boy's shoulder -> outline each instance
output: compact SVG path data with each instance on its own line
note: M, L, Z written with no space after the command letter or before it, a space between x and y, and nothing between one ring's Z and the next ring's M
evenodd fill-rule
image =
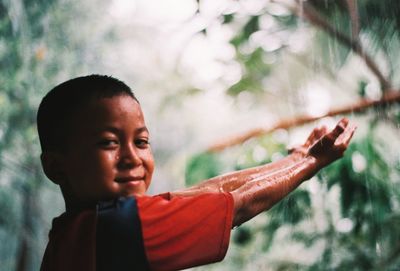
M182 269L221 260L225 255L229 242L233 211L232 199L229 193L204 194L191 197L171 197L170 192L154 196L141 196L122 198L100 204L96 207L78 211L69 211L54 220L54 227L50 235L47 257L59 259L59 264L69 262L69 269L62 270L93 270L78 268L72 262L78 263L77 259L84 255L91 261L118 259L117 262L126 262L134 259L136 264L141 264L143 259L147 258L153 269ZM101 262L101 266L109 264ZM146 270L134 268L131 270ZM60 270L55 268L47 270ZM120 270L113 268L109 270Z

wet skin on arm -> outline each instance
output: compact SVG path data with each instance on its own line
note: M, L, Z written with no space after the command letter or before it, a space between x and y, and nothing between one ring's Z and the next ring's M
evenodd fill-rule
M171 193L174 196L189 196L204 193L230 192L234 200L234 217L233 226L239 225L260 213L270 208L276 203L287 195L297 187L304 181L310 178L314 175L322 168L328 165L343 156L344 152L347 148L356 128L346 118L342 118L332 131L328 132L326 127L315 128L310 135L304 144L291 150L291 153L286 157L276 162L261 166L230 173L210 179L193 187Z

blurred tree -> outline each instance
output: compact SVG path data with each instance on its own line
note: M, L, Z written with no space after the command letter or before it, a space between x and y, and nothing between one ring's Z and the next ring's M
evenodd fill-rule
M378 99L390 88L395 91L400 83L398 49L400 45L399 29L399 6L396 0L379 1L369 0L284 1L232 0L215 24L229 28L234 34L229 45L234 49L235 61L240 67L239 80L225 80L218 78L212 84L225 86L227 96L239 103L247 99L251 100L250 106L266 108L281 119L303 116L309 105L306 101L307 91L314 93L321 91L318 87L307 88L312 83L319 83L330 92L331 106L342 106L361 98ZM233 242L230 254L224 262L204 269L236 270L398 270L400 265L399 215L400 197L398 186L400 178L399 137L400 108L396 105L363 112L357 120L360 124L358 135L345 158L325 170L268 212L234 231ZM42 96L52 85L99 66L103 52L101 48L116 41L119 36L105 23L109 10L109 1L83 1L69 0L59 1L1 0L0 5L0 162L0 241L6 245L0 246L0 265L3 270L38 270L48 231L43 225L47 225L55 205L53 194L55 189L43 176L38 159L40 151L35 128L36 108ZM213 154L203 153L189 160L186 176L188 184L231 170L261 164L281 157L288 142L268 134L242 145ZM198 95L201 91L197 86L183 87L182 96ZM211 25L207 25L200 34L208 36ZM174 80L167 78L168 83L175 84ZM289 131L288 137L296 136ZM203 12L200 8L196 16Z
M87 22L89 17L85 11L85 4L72 1L61 1L56 0L36 1L25 0L9 1L4 0L0 2L0 78L0 159L0 241L7 246L1 246L0 261L2 270L15 270L22 271L39 269L44 245L47 239L48 227L43 227L44 221L48 221L48 206L56 206L50 202L42 202L41 199L54 189L45 178L42 172L39 159L40 149L36 129L36 112L39 102L44 94L62 78L69 77L84 70L87 64L82 62L83 55L87 55L90 43L81 38L88 34L73 30L79 22ZM97 7L101 9L102 2L97 1ZM63 9L69 10L71 14L64 12ZM72 54L70 48L74 49Z
M386 2L347 0L311 1L267 1L257 11L245 12L246 1L238 1L239 8L221 16L221 23L239 29L230 43L236 48L236 59L243 69L240 80L227 88L227 94L242 99L241 92L254 96L258 106L264 106L270 100L280 103L286 112L281 115L285 122L266 128L256 129L236 138L228 138L225 144L215 145L209 150L220 151L219 168L232 170L241 166L243 156L239 156L236 163L223 159L238 151L238 146L233 149L223 149L256 136L252 141L240 147L242 153L247 159L246 166L255 166L272 159L276 150L270 151L264 161L259 161L255 155L246 155L261 146L266 147L262 142L277 128L287 128L304 123L304 113L301 109L307 107L303 97L304 86L311 81L324 80L339 87L331 90L333 100L345 95L355 105L360 98L378 99L392 88L398 97L399 59L397 50L400 40L399 20L400 7L396 0ZM397 99L391 108L384 103L383 108L363 111L357 121L362 126L344 158L319 173L317 177L305 184L254 222L247 223L234 232L234 245L228 259L233 262L239 262L242 270L398 270L400 266L400 238L399 234L400 194L398 187L400 176L400 153L392 148L399 148L399 108ZM302 45L301 34L307 39L303 48L297 48L293 40ZM289 89L280 77L283 70L288 75L283 79L290 82ZM291 68L294 59L305 72ZM200 169L190 165L188 175ZM222 270L224 265L216 265L215 270ZM202 168L207 168L207 161L203 159ZM322 115L305 117L318 119ZM358 68L359 73L347 72ZM282 100L285 95L294 99ZM215 154L211 163L215 166ZM275 99L278 92L281 99ZM254 258L249 251L257 254ZM276 46L270 47L277 40ZM336 104L343 106L342 101Z

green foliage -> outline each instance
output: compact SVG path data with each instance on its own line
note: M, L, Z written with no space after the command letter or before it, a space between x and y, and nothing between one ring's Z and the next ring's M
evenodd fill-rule
M236 35L231 41L232 44L236 47L238 47L245 42L247 42L250 36L250 35L259 30L259 17L257 16L251 16L248 21L244 25L240 32L239 30L237 37ZM231 20L230 18L229 22L234 20L233 19L233 15L230 15ZM226 24L229 21L225 21Z
M400 21L399 17L400 13L400 7L397 0L387 0L383 3L375 0L364 0L362 1L358 1L358 9L361 29L368 30L371 26L374 27L378 25L382 25L382 19L384 24L389 23L395 25L400 30ZM326 16L334 23L339 23L350 22L346 1L339 0L331 0L325 1L311 0L312 5L322 14Z
M221 169L217 154L205 152L192 157L189 161L186 167L186 172L185 176L186 184L189 186L193 185L199 182L199 181L211 178L217 175Z
M244 225L237 228L234 232L234 239L233 237L234 242L240 245L245 245L249 243L251 241L252 237L252 233L250 228Z
M224 24L232 22L234 18L234 15L232 14L224 14L223 17L223 22Z
M375 137L372 129L367 136L359 141L354 143L347 152L345 157L324 172L328 177L328 188L338 184L341 189L341 212L343 216L351 219L354 223L352 234L359 239L363 240L362 244L372 250L374 250L376 244L382 242L381 246L386 246L390 251L390 247L396 243L400 242L400 234L397 234L399 228L396 224L388 223L398 211L396 207L399 203L400 190L392 181L394 176L400 177L400 170L391 167L391 163L386 154L377 148L382 144ZM366 167L361 171L355 169L355 161L351 160L357 157L362 157L366 162ZM384 233L392 232L391 238L387 241ZM386 145L385 148L390 147Z
M16 212L13 199L11 194L6 192L5 190L0 190L0 228L4 228L11 229L11 228L16 226L16 222L15 224L16 218Z
M264 77L268 75L271 69L270 66L263 61L264 54L265 54L261 48L258 48L248 55L240 54L239 58L243 64L245 73L242 77L240 81L232 86L228 90L228 94L236 96L237 95L244 91L249 91L255 93L263 91L262 80Z
M390 147L390 143L381 141L376 135L377 125L371 125L368 132L363 136L357 139L351 144L344 157L320 172L318 177L321 188L320 193L327 193L319 197L325 198L339 188L339 211L328 205L315 205L315 196L302 186L265 213L267 221L263 226L256 226L249 222L237 228L234 232L233 241L244 248L254 245L256 240L262 236L263 244L259 249L271 253L279 241L274 238L283 226L288 232L286 241L303 245L306 250L315 251L317 244L324 244L323 249L316 253L320 255L310 266L290 261L278 262L274 264L275 271L284 266L292 270L396 270L399 266L398 245L400 241L400 190L397 186L400 175L399 161L394 160L385 150ZM251 149L261 146L268 146L273 149L280 151L281 147L268 136L245 146L241 157L246 157L244 164L236 165L238 169L260 164L252 158ZM196 163L202 168L208 168L207 162L214 164L216 157L210 159L203 155L202 163ZM343 219L351 224L351 228L341 229L337 223ZM326 226L315 227L311 225L320 224L321 218ZM191 170L196 170L196 164L192 164ZM264 162L269 160L268 155Z
M360 82L359 80L358 87L358 95L363 98L366 96L366 86L369 84L363 80L361 80Z
M266 237L266 241L264 244L263 248L267 250L270 249L273 244L275 234L278 229L284 225L289 225L293 226L310 217L312 213L310 196L308 191L303 190L299 189L294 191L288 196L278 203L272 208L267 212L268 218L268 222L265 226L263 230ZM299 238L299 234L297 234L297 238Z
M395 106L392 111L386 108L362 114L373 118L367 132L354 140L343 158L321 171L313 182L315 191L311 192L305 184L264 214L267 220L264 226L245 224L238 228L234 236L234 242L245 250L264 241L258 252L264 249L266 257L275 250L290 249L293 245L302 246L307 255L313 255L308 264L294 260L277 260L269 265L274 270L400 270L400 191L399 187L400 173L400 157L389 150L399 144L398 137L392 142L383 140L377 134L388 126L396 127L387 134L398 133L400 118L399 107ZM314 22L300 22L294 15L272 16L272 29L265 29L262 20L269 16L269 6L265 5L263 10L255 14L232 13L222 18L222 24L241 25L238 32L231 41L236 50L236 59L242 68L242 78L226 90L229 95L236 96L244 92L259 98L266 94L263 83L273 81L273 76L285 72L288 76L278 79L290 81L281 88L292 96L302 96L295 82L297 76L307 82L328 80L332 85L345 86L349 101L357 97L368 97L371 79L368 75L349 72L350 63L356 59L351 47L342 43ZM355 43L359 42L365 51L383 72L398 85L399 60L398 49L400 42L400 6L396 0L383 1L365 0L357 2L359 22L352 21L346 0L309 1L292 1L311 5L317 14L337 31L343 34ZM275 152L283 153L283 147L272 141L265 143L266 137L243 144L237 164L227 166L224 160L220 159L221 168L241 169L269 162ZM288 33L288 40L282 40L283 46L272 52L266 52L260 44L251 44L251 38L254 33L265 30L271 32ZM300 52L290 51L289 40L298 29L310 30L312 41L306 49ZM286 62L289 55L301 63L300 69L308 69L312 73L289 73L293 62ZM267 154L261 159L256 159L254 149L266 150ZM290 111L304 104L284 104ZM359 23L359 33L352 33L355 23ZM334 102L341 95L331 92ZM272 65L264 60L273 55ZM220 157L230 157L229 151L225 151ZM360 118L360 123L366 125L369 120ZM286 234L285 238L279 237L282 228ZM254 270L254 264L248 263L249 270ZM353 82L352 87L342 81ZM241 259L246 263L248 254ZM206 169L211 165L200 164ZM256 99L263 103L268 99ZM242 263L243 271L247 264ZM343 71L352 75L343 75ZM339 76L345 80L337 80Z
M361 38L361 43L364 45L368 53L374 55L378 52L384 52L387 59L391 59L394 52L391 47L394 39L400 39L400 7L397 0L391 0L382 2L371 0L357 1L358 21L360 35L353 37L351 32L352 24L349 13L348 7L346 1L338 0L320 1L314 0L310 2L315 9L332 25L340 32L353 39L357 40ZM347 51L339 46L339 55L335 54L336 57L340 56L339 60L342 64L350 50ZM395 61L388 61L392 69L396 69L396 63L390 63ZM320 41L329 40L333 45L335 41L330 38L328 39L319 39ZM367 44L362 38L364 36L369 38Z
M287 152L285 145L281 143L276 141L272 135L266 135L255 140L248 142L243 146L241 152L240 157L235 160L235 164L230 166L234 169L238 170L261 165L272 161L272 156L276 155L280 156L284 156ZM263 155L259 157L261 155L256 153L261 151Z
M43 94L61 78L70 77L84 71L89 59L101 57L92 51L98 40L92 37L97 34L95 27L102 23L89 21L95 12L102 14L107 1L92 1L25 0L21 1L0 1L0 155L0 236L15 247L0 256L0 263L7 263L6 270L12 270L25 252L28 257L28 266L20 270L37 270L48 230L42 227L47 211L40 203L41 196L51 191L41 172L38 158L40 151L35 129L35 118L36 108ZM315 256L309 265L290 260L270 262L275 270L400 270L400 193L399 189L400 171L400 159L389 155L393 142L384 142L376 134L379 128L372 125L366 136L358 138L350 147L344 158L324 170L318 175L320 188L316 195L303 186L263 215L267 222L261 227L249 223L241 226L234 233L234 243L245 249L263 243L256 251L268 254L287 244L288 254L293 243L304 246L304 250ZM327 79L325 70L330 70L334 75L351 57L350 50L321 30L317 31L306 51L299 53L288 51L289 38L299 29L315 29L314 25L301 22L293 15L276 16L266 7L256 14L233 13L220 16L220 23L238 30L231 41L236 50L236 60L242 68L242 77L237 83L227 87L227 93L235 97L244 92L257 97L262 107L267 106L262 95L266 93L264 82L276 74L288 73L285 79L292 88L285 94L276 94L276 98L289 98L303 93L295 93L296 75L289 73L293 62L285 62L289 56L297 59L305 70L311 67L313 74L303 76L308 81L311 77ZM378 1L374 0L357 1L360 15L361 41L370 55L379 57L378 63L387 66L389 76L398 82L400 7L397 0ZM189 186L222 173L222 171L246 168L273 161L273 154L285 154L285 146L268 136L244 144L237 159L231 164L222 158L233 155L228 151L221 154L201 153L191 158L186 169L186 181ZM351 23L345 0L308 0L313 6L328 22L347 35L351 35ZM266 52L259 44L253 47L249 46L249 38L259 30L283 33L282 47L272 52ZM386 108L381 111L370 112L375 118L375 124L384 121L398 129L400 121L400 111L398 106L389 114ZM344 81L357 81L359 86L348 90L350 98L367 95L368 79L346 77ZM273 29L263 29L262 20L265 15L272 16ZM109 31L99 43L116 41L115 32ZM301 108L303 104L283 104L284 110L292 112L294 108ZM357 159L364 159L367 166L362 170L355 165ZM344 230L336 225L343 220L351 224L350 228ZM287 229L286 239L276 239L280 229ZM196 94L198 89L188 87L182 96ZM29 251L24 251L20 245L28 239L30 243ZM245 268L248 255L244 253L241 265ZM340 85L334 76L330 76L330 83ZM328 199L332 197L338 202L338 208ZM318 198L326 199L322 204L314 204ZM265 61L271 56L275 61ZM267 100L271 105L276 100ZM260 156L255 150L265 154Z
M304 219L308 218L310 214L311 201L310 197L309 192L305 190L297 189L287 197L280 202L270 210L271 219L276 219L277 221L271 224L291 224L295 225Z
M18 270L38 270L44 248L44 243L47 238L47 225L42 225L49 220L47 206L45 210L39 200L43 194L49 193L49 183L43 175L40 163L40 150L36 127L36 113L37 107L44 93L58 82L60 75L65 76L80 72L85 66L79 56L86 50L86 43L79 41L78 33L82 33L82 28L77 31L69 32L71 26L88 18L75 15L74 19L66 20L64 8L73 12L72 6L83 14L88 14L84 9L84 4L71 1L44 0L36 1L27 0L23 1L0 1L0 68L2 72L0 76L0 157L0 231L6 240L14 245L15 249L0 255L0 262L7 263L7 270L19 268ZM79 65L72 64L79 61ZM102 7L98 2L98 8Z
M314 46L314 52L321 56L321 59L323 59L323 65L329 67L334 70L338 69L344 65L348 59L349 54L352 52L350 48L340 43L333 37L329 35L323 31L318 31L316 35ZM321 65L320 62L316 61L317 67Z
M249 46L249 41L252 35L260 30L265 31L260 22L265 15L271 15L276 26L269 30L273 36L275 32L282 33L294 33L305 26L316 29L312 44L306 52L294 53L300 62L304 62L307 69L313 70L315 74L334 78L336 70L345 65L352 56L352 50L349 45L345 45L336 39L337 35L328 33L316 23L309 22L303 23L297 16L284 14L279 16L273 15L275 13L269 11L269 7L267 4L261 12L255 15L237 16L235 13L223 16L223 23L235 25L242 24L241 28L230 42L235 46L237 62L242 65L243 75L239 81L227 89L228 94L235 96L242 92L258 95L269 91L262 83L270 76L276 73L276 69L282 60L281 56L292 55L290 47L286 46L288 40L282 40L284 45L272 52L267 52L260 47ZM399 29L400 7L397 2L393 0L382 2L370 0L357 1L358 22L351 22L350 13L346 0L335 0L321 1L315 0L304 3L304 10L299 12L305 12L306 6L310 6L326 23L355 42L360 42L366 53L371 56L379 59L378 66L386 65L390 68L386 75L398 83L398 67L400 62L399 58L392 58L397 54L400 43L400 33ZM359 33L352 33L353 24L359 24ZM278 58L274 63L265 63L264 58ZM304 61L303 56L307 56L307 62ZM295 76L289 75L292 81ZM268 43L268 38L263 42Z

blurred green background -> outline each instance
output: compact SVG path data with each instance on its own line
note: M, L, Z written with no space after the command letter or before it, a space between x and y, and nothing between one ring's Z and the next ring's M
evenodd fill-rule
M324 124L331 126L342 116L325 117L329 110L356 105L363 99L380 101L387 93L399 94L400 3L396 0L275 0L199 0L116 0L112 1L98 0L0 0L0 269L22 271L39 269L52 219L64 210L59 189L44 177L39 160L40 151L35 120L37 107L44 94L58 83L76 76L97 73L115 76L131 86L141 101L150 131L157 167L150 193L154 194L183 187L225 172L277 160L287 153L286 148L303 142L313 126ZM322 171L269 211L233 230L231 243L226 259L222 263L196 268L192 270L400 270L400 107L398 102L346 115L360 127L345 157ZM237 145L212 152L206 152L215 143L256 128L268 128L282 120L296 119L300 116L312 116L319 120L285 129L277 129Z

